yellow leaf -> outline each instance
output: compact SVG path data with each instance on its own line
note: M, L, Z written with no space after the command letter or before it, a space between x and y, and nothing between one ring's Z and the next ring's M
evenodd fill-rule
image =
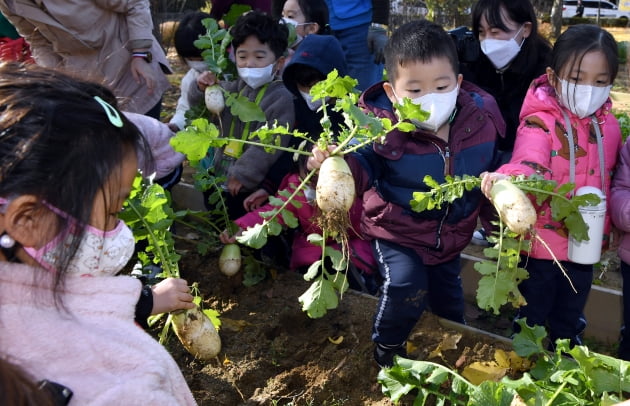
M498 366L516 371L527 371L531 369L532 365L531 361L525 358L518 356L514 351L506 352L500 349L497 349L494 356Z
M413 353L418 347L411 342L409 341L407 341L406 348L406 352L409 354Z
M478 385L485 381L498 381L505 376L507 372L507 368L503 368L499 366L494 362L475 362L463 369L462 376L468 380L474 385Z
M232 363L231 360L228 359L227 355L225 355L223 363L224 366L230 365Z
M227 331L237 332L241 332L244 328L250 324L246 321L244 320L237 320L221 317L222 323L222 327Z
M429 358L434 358L443 356L442 352L446 350L452 350L457 349L457 345L459 341L463 338L461 333L457 333L455 334L445 334L442 340L434 350L429 354Z
M344 338L343 336L340 336L336 338L328 337L328 339L332 344L337 345L341 344L342 343Z

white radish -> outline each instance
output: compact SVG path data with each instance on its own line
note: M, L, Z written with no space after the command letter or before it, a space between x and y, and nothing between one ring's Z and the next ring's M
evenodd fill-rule
M214 114L219 115L223 110L225 106L223 91L219 85L216 84L211 86L206 87L204 96L206 106L209 111Z
M204 360L208 360L217 356L221 349L221 339L216 329L209 318L208 318L197 305L195 308L172 313L172 319L173 329L187 351L197 358Z
M219 265L220 271L224 274L228 276L232 276L236 274L240 270L241 264L241 256L240 247L236 244L226 244L223 249L219 259Z
M347 212L353 204L355 197L355 188L354 179L348 166L343 157L337 156L332 156L325 159L320 168L316 188L316 201L319 208L325 213L337 211Z
M490 192L492 202L498 212L501 219L511 231L523 236L530 232L535 224L537 217L536 211L530 200L524 192L507 179L502 179L493 183Z

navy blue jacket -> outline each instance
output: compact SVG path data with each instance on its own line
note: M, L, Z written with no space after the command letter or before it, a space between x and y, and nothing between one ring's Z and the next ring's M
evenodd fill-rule
M469 82L463 81L457 99L457 110L451 125L448 143L430 133L420 130L409 133L394 131L387 134L384 143L376 143L347 158L360 191L363 191L364 214L362 220L362 231L367 237L387 240L414 249L426 264L437 264L451 260L460 254L464 247L468 244L475 229L482 195L479 189L464 193L464 197L439 209L417 213L412 211L410 205L413 192L429 190L423 180L428 174L439 183L443 183L446 175L478 175L490 169L494 156L497 137L504 137L505 125L495 100L487 93ZM380 117L386 117L395 122L397 118L393 112L391 104L380 83L366 90L360 98L360 107Z

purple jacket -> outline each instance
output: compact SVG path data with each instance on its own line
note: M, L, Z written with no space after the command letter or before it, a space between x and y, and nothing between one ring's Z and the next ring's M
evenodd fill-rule
M610 216L613 223L622 233L618 251L619 258L626 263L630 264L630 143L626 142L622 148L620 153L618 166L612 182L611 193L609 201Z
M427 174L440 183L444 182L446 175L478 175L490 169L494 154L497 136L504 136L505 124L495 101L490 95L469 82L463 81L458 95L456 112L451 125L448 142L422 130L406 133L395 131L388 133L383 143L374 143L371 147L363 149L347 158L359 189L364 192L363 197L364 212L360 228L366 237L387 240L415 250L426 264L439 264L456 258L469 242L477 224L477 218L482 196L478 189L465 193L463 197L450 204L444 204L442 208L418 213L412 211L410 205L414 191L429 191L423 180ZM398 121L380 82L366 90L360 98L360 107L379 116Z

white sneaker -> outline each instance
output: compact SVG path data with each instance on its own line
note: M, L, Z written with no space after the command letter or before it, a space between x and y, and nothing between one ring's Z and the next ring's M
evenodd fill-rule
M482 228L481 228L475 231L474 232L471 241L473 244L481 246L490 246L490 244L487 239L487 235L484 229Z

